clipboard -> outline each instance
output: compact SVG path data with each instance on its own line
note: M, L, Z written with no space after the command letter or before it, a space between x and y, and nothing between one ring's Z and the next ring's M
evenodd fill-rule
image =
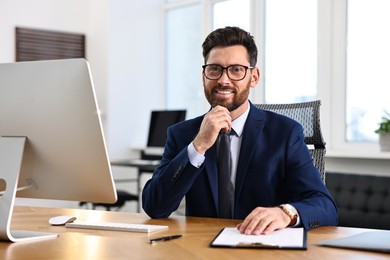
M270 234L266 235L249 235L241 234L236 227L232 228L224 227L218 234L210 244L210 247L240 248L268 249L282 249L307 250L307 234L306 230L302 227L298 228L287 228L275 231Z

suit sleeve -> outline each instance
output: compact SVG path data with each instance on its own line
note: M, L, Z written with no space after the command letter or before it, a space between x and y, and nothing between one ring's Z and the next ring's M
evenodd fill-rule
M198 169L191 164L188 157L187 147L188 145L186 141L181 144L175 140L172 128L168 128L167 135L167 142L160 165L155 171L151 179L146 183L142 193L142 205L145 212L152 218L162 218L169 217L171 213L177 209L185 195L191 187L194 181L200 172L201 168ZM188 140L189 142L193 140Z
M305 229L309 230L321 226L332 225L337 225L338 219L337 206L323 182L317 169L313 164L313 160L303 140L303 132L300 125L293 129L291 137L288 145L287 156L286 182L285 187L288 191L289 197L294 199L290 203L298 210L301 222Z

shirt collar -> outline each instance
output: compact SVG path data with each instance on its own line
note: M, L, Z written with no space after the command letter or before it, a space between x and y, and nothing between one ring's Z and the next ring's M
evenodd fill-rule
M243 129L247 118L250 110L250 105L248 105L248 107L246 111L241 115L239 117L232 121L232 127L236 133L238 137L242 137L241 136L243 132Z

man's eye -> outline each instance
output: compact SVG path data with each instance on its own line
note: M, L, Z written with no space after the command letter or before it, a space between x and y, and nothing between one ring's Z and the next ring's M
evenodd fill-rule
M217 66L210 66L209 69L211 71L218 71L221 69Z
M239 73L243 71L243 70L242 66L234 66L233 65L232 70L234 73Z

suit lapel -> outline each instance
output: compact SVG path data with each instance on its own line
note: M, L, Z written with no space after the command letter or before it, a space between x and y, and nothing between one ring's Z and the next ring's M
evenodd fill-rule
M252 159L254 150L256 146L259 142L258 140L264 127L264 112L258 109L251 104L250 111L244 127L240 152L239 159L237 167L237 171L235 189L235 201L238 201L239 194L241 193L242 186L245 178L248 171L249 164Z

